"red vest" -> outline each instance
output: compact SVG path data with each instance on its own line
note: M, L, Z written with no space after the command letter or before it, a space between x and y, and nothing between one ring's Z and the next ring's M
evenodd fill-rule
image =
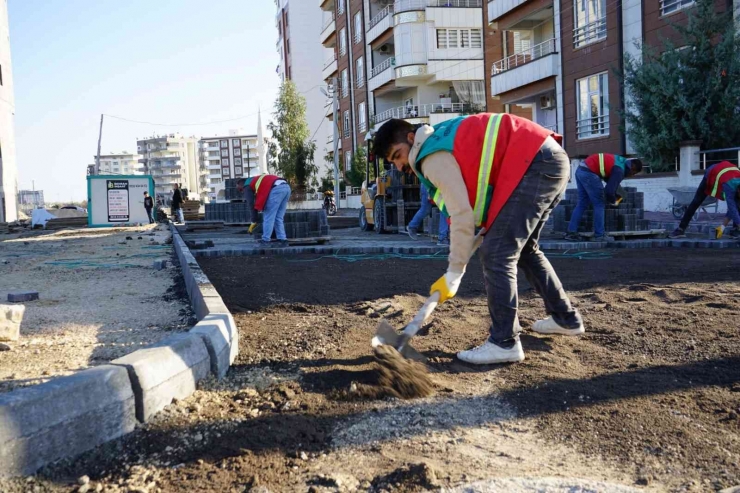
M705 194L716 198L720 200L725 200L723 189L723 185L730 180L740 178L740 169L733 164L727 161L724 161L712 166L708 173Z
M587 157L585 161L586 166L595 174L607 181L610 176L615 163L615 155L611 154L595 154ZM603 171L601 168L601 157L603 157Z
M255 203L254 208L258 211L263 211L270 192L276 180L281 179L275 175L259 175L254 177L248 178L248 185L255 193Z
M533 159L549 136L553 136L558 143L562 143L562 137L526 119L509 114L503 114L498 129L492 166L488 182L494 188L483 226L489 230L497 216L512 194L528 169ZM469 116L460 123L454 142L453 154L459 164L468 192L470 204L474 207L478 191L478 180L488 123L493 114L484 113Z

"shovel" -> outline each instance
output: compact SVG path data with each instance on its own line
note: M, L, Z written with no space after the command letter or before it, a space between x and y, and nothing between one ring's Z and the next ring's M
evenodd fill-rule
M408 324L400 334L384 319L378 325L375 335L371 341L372 348L383 344L393 346L405 358L422 362L426 362L426 357L420 353L409 344L410 339L418 332L424 322L433 312L439 303L440 293L436 291L430 295L409 324ZM473 256L482 242L486 229L482 228L475 237L473 246L469 259Z

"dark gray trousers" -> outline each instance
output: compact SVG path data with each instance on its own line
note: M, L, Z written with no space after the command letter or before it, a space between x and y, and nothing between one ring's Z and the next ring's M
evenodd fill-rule
M479 257L483 267L489 310L492 322L489 341L508 349L515 344L521 329L518 317L517 266L521 269L532 286L543 299L547 311L559 325L567 327L577 327L581 321L580 314L574 310L557 275L548 260L539 248L539 236L551 212L557 204L567 184L570 172L570 163L566 152L556 143L549 141L543 145L519 184L496 218L490 230L486 234L479 251Z

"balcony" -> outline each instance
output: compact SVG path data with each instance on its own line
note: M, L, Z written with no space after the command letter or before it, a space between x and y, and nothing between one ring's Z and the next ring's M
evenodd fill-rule
M321 29L320 36L320 42L322 45L326 43L330 36L334 34L336 30L336 25L334 15L333 13L331 18L327 19Z
M427 103L429 104L403 106L392 108L376 114L374 120L376 125L390 119L406 119L410 120L417 119L427 119L433 115L448 115L452 117L456 116L462 113L470 113L478 111L472 104L464 103ZM438 120L443 122L443 119Z
M393 17L394 9L393 5L388 5L374 16L370 21L366 35L366 43L370 44L376 40L381 35L393 27Z
M455 8L478 8L482 7L482 0L428 0L428 7Z
M403 12L416 11L425 11L429 0L395 0L394 7L394 14L398 14Z
M369 91L373 91L379 87L387 83L395 78L395 73L394 69L395 65L395 57L390 57L374 67L373 67L368 85Z
M322 72L322 76L323 80L327 80L329 78L337 72L337 58L335 53L332 57L325 61L324 66Z
M574 48L578 48L606 39L607 34L606 17L602 17L596 21L581 27L573 30L573 38Z
M556 39L552 38L529 49L512 55L493 64L491 75L491 94L495 96L549 77L557 75L558 71L556 52Z
M528 1L529 0L492 0L488 2L488 22L491 23L495 22L495 21Z

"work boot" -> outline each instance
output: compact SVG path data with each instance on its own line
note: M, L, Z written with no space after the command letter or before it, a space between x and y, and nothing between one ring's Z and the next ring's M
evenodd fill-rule
M457 353L457 358L465 362L473 364L487 364L522 362L525 358L524 353L519 339L512 348L508 349L503 348L487 340L481 345L475 348Z
M265 241L262 239L258 239L255 243L255 247L258 248L272 248L272 242L270 241Z
M614 237L610 236L606 234L602 234L604 235L594 236L592 237L591 241L598 242L611 242L615 241Z
M580 235L576 232L569 232L565 234L564 239L567 241L573 241L578 242L576 241L581 241L581 239Z
M450 245L450 240L447 238L442 238L444 239L439 239L437 243L437 246L450 248L449 247Z
M572 328L563 327L555 322L552 316L551 316L543 320L539 320L534 323L532 328L536 332L542 334L558 334L571 336L575 336L583 334L586 331L581 321L578 327Z
M730 236L737 239L740 239L740 228L734 228L730 231L729 236Z
M290 246L288 241L287 239L285 240L279 240L275 243L275 247L280 248L285 248Z
M418 229L413 227L407 227L407 232L409 237L414 240L418 240L419 238L418 233Z
M685 238L686 236L685 232L682 228L678 227L680 228L676 228L673 232L669 234L669 238L674 239L681 238Z

